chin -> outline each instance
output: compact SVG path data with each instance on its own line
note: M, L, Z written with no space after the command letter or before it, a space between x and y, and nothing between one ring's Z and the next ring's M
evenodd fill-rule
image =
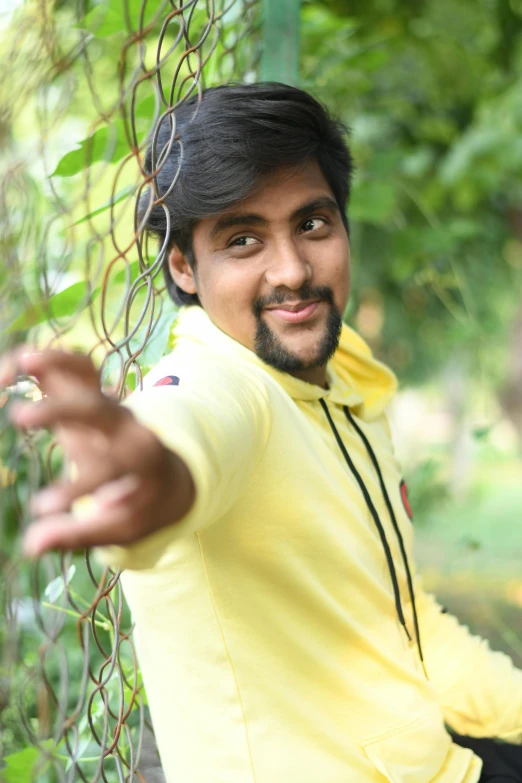
M334 353L338 343L342 320L335 307L331 308L329 320L323 328L315 328L311 325L289 333L287 330L271 329L264 319L258 319L255 342L255 352L263 361L279 370L291 373L308 371L325 366L328 360Z
M308 367L315 366L318 362L321 351L321 339L317 339L310 345L294 345L290 342L282 342L282 344L287 351L301 361L305 365Z
M291 346L286 346L288 354L294 358L297 369L305 371L317 368L325 364L321 360L318 350L310 351L296 351L291 349Z

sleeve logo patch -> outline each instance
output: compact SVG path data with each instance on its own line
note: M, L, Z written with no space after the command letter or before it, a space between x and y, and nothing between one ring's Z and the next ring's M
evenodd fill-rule
M400 484L400 492L403 504L406 512L410 520L413 520L413 515L409 501L408 496L407 485L403 479Z
M153 384L154 387L161 386L166 386L171 385L176 386L180 383L179 377L170 375L159 380Z

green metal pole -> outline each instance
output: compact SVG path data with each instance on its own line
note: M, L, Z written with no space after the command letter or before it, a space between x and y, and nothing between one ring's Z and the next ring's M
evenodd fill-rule
M292 85L297 85L299 80L299 49L300 27L300 10L301 0L263 0L263 45L261 65L261 77L263 81L277 81Z

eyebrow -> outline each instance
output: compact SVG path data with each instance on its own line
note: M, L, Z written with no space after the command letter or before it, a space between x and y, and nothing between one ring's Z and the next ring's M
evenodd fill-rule
M210 233L210 237L214 238L219 234L230 228L239 226L258 227L267 227L268 221L262 216L255 213L231 213L220 216ZM339 213L340 211L338 204L334 199L328 196L322 196L307 203L301 206L289 216L292 221L302 218L316 210L321 209Z
M332 212L340 213L339 207L336 201L332 198L328 196L322 196L307 203L293 212L291 216L291 220L307 217L305 216L317 210L326 210Z

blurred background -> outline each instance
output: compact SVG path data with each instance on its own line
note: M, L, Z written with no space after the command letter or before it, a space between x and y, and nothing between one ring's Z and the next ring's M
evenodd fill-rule
M357 169L350 212L355 286L347 318L399 376L402 390L392 411L396 448L404 466L417 535L418 563L426 582L450 609L522 664L522 467L521 456L522 432L522 4L513 0L489 2L342 2L308 3L303 9L301 76L304 85L326 100L350 125Z
M297 82L327 104L349 126L356 169L350 212L354 288L346 318L400 378L401 390L391 412L397 452L403 464L416 528L418 563L426 584L453 613L522 663L522 0L302 0L278 0L287 15L278 17L272 0L218 4L193 0L182 9L173 2L34 0L0 0L0 246L0 340L2 351L25 340L88 350L102 366L105 389L123 396L168 349L169 330L175 313L163 295L160 255L142 239L133 208L141 186L142 151L153 123L171 106L205 86L236 79L254 81L266 75ZM61 780L57 758L72 779L97 780L100 737L93 739L111 704L131 704L127 727L103 763L107 779L118 780L135 729L136 704L146 716L146 700L132 652L117 640L130 623L117 582L80 557L48 558L34 569L18 560L18 531L28 521L27 502L32 491L61 469L60 456L48 435L16 436L5 420L10 397L0 397L2 510L0 536L4 615L0 620L0 739L6 781ZM39 396L27 379L9 395ZM49 754L35 774L36 746ZM282 63L287 51L299 53L298 63ZM71 718L65 745L62 731L66 713ZM87 636L97 629L97 644L88 647Z

